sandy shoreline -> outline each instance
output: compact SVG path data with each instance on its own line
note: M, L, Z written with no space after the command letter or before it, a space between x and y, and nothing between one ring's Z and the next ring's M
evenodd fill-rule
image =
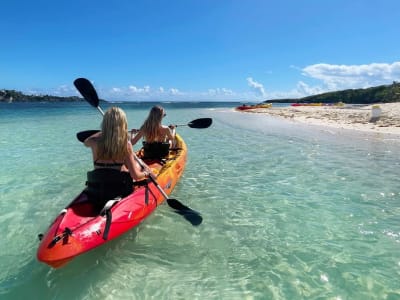
M360 106L346 105L342 107L338 106L309 106L260 108L243 111L249 113L260 113L287 119L295 122L299 122L321 126L328 126L340 129L348 129L369 132L393 134L400 135L400 102L394 103L378 104L381 110L380 116L377 120L371 119L372 115L372 105L364 106Z

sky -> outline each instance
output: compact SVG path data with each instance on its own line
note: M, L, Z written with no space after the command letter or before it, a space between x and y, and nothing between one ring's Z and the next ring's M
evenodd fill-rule
M376 86L400 81L400 1L396 0L221 0L120 0L116 1L86 0L51 1L47 0L4 0L1 5L0 24L0 88L21 91L27 94L70 96L79 95L72 83L75 78L84 77L92 81L101 99L116 101L225 101L260 102L265 100L283 98L297 98L329 91Z

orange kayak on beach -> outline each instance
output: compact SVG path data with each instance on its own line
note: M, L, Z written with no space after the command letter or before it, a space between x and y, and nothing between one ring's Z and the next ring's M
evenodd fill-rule
M128 231L142 222L164 201L165 197L157 187L156 182L168 196L172 192L183 173L187 157L187 147L184 141L180 136L176 134L176 147L170 150L165 160L144 160L157 176L157 181L145 181L135 185L134 191L125 198L110 200L99 213L93 202L89 201L87 194L83 191L65 208L59 214L50 225L46 233L42 237L37 253L37 259L55 268L61 267L76 257L97 247L102 245ZM137 153L138 157L142 157L142 150ZM187 209L175 199L167 199L167 201L174 200ZM182 215L185 211L180 210Z
M254 108L254 107L250 105L244 105L246 104L238 106L234 109L239 110L246 110Z
M245 110L261 108L268 108L272 107L272 103L261 103L263 104L248 105L244 104L236 107L235 109L237 110L241 110L241 111Z

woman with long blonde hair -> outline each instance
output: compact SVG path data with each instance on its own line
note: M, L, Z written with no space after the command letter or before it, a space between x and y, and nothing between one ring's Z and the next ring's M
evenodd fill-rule
M175 126L172 125L168 126L162 125L162 120L166 115L165 110L159 105L152 107L147 118L144 122L139 131L132 130L131 134L132 134L131 142L133 146L143 137L144 153L145 157L156 158L156 156L163 156L167 153L164 150L168 151L168 148L174 145L175 135Z
M114 169L123 172L129 172L130 176L135 180L139 180L149 175L152 171L147 167L143 171L135 159L135 155L132 148L132 145L128 138L127 120L125 112L121 109L117 107L111 107L104 114L101 127L101 131L89 137L84 141L84 145L91 148L93 156L94 166L95 169Z

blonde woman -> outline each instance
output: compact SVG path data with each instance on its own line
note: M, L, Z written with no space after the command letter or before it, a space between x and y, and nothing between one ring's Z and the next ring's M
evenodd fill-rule
M87 188L86 191L89 197L100 205L104 201L112 199L116 197L124 197L133 192L133 180L140 180L150 175L154 175L146 164L143 169L135 159L135 153L133 152L132 145L128 138L126 113L118 107L110 107L104 115L101 127L101 131L89 137L84 141L84 145L91 148L93 157L94 167L93 171L88 172Z
M100 168L106 168L115 169L124 172L129 172L130 176L135 180L140 180L149 175L151 171L147 166L143 171L140 166L135 160L135 155L133 151L131 142L128 139L127 121L125 112L121 109L117 107L110 107L104 115L101 127L101 131L91 136L84 141L84 145L91 148L92 150L94 165L95 169Z
M155 106L151 108L151 109L147 118L144 122L139 131L133 129L131 132L132 136L131 141L132 145L134 145L143 137L144 155L147 158L160 158L168 154L168 149L174 145L175 141L175 126L172 125L168 126L162 125L162 120L166 115L165 110L160 106Z

